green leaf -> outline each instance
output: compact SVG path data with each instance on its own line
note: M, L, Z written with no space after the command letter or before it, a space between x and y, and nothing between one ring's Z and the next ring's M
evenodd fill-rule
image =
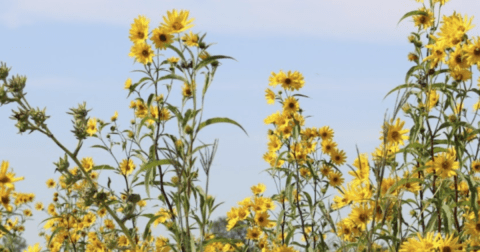
M408 83L408 81L414 71L419 70L424 68L424 66L422 65L415 65L417 66L412 66L407 72L405 79L405 83Z
M411 11L407 13L401 18L397 24L397 25L404 19L411 16L415 15L419 15L428 16L428 13L424 11L414 10L416 11Z
M140 170L137 171L137 175L139 173L147 170L160 165L167 165L171 164L171 160L167 159L164 159L160 160L153 160L149 162L142 166Z
M212 56L208 57L200 62L200 63L195 66L195 70L201 69L203 67L219 59L231 59L236 60L233 58L228 56L220 55L214 55L216 56Z
M227 118L223 118L217 117L215 118L211 118L206 120L199 124L199 125L196 132L198 132L203 128L209 125L217 123L228 123L233 124L241 128L245 133L248 137L248 134L242 126L235 121L231 119Z
M405 88L411 87L415 87L419 88L419 85L418 84L414 84L410 83L411 84L405 84L399 85L390 91L385 95L384 99L390 95L392 93L400 89Z
M169 74L167 75L166 75L158 79L158 81L164 80L167 79L173 79L180 80L180 81L188 83L188 80L181 76L174 74Z
M115 170L115 168L111 166L107 165L97 165L99 166L95 166L91 169L96 170Z
M98 148L105 149L103 150L109 151L107 147L99 145L94 145L90 147L93 148Z

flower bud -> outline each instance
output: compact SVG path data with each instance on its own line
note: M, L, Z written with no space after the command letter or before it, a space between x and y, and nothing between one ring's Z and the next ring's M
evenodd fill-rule
M193 132L193 130L191 126L189 125L188 124L185 128L185 133L191 135Z
M0 65L0 79L1 79L5 80L8 76L10 70L11 69L7 67L5 63L1 62Z

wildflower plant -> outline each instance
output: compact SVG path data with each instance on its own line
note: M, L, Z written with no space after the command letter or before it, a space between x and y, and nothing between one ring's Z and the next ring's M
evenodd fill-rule
M116 122L118 112L108 121L89 116L90 111L84 102L68 112L73 118L73 133L79 142L73 151L67 149L48 128L46 110L32 108L27 101L24 92L27 77L15 76L7 80L10 70L3 62L0 71L4 83L0 89L1 105L16 103L19 107L12 116L20 133L37 131L51 138L65 153L54 166L61 174L58 181L48 180L46 186L57 188L52 201L45 210L51 217L46 220L43 233L50 251L68 250L73 251L122 250L163 251L193 251L218 241L209 234L211 214L218 205L208 191L208 181L211 166L219 141L209 144L199 143L199 133L204 128L215 123L229 123L244 129L236 122L226 117L203 118L206 94L213 81L221 59L231 59L231 57L220 55L210 55L207 51L211 45L206 43L205 36L190 32L184 35L180 34L193 26L188 11L168 11L163 24L149 32L149 19L140 15L131 26L129 39L133 42L129 55L143 67L137 71L145 76L137 81L127 80L125 84L129 97L135 97L130 104L134 117L129 129L120 129ZM92 158L78 156L86 138L96 138L101 143L91 146L104 150L115 159L115 165L96 164ZM98 184L98 176L100 171L112 171L126 183L123 192L115 192L110 186L110 177L107 185ZM158 225L164 225L173 241L163 237L155 237L152 231ZM181 85L181 99L176 106L172 93L175 85ZM146 213L144 208L148 201L160 208L156 213ZM207 179L204 187L200 186L199 172L204 172ZM166 132L167 124L175 125L178 132ZM147 198L143 198L135 189L144 187ZM145 218L147 223L143 228L138 226L139 218ZM172 52L174 57L166 58L162 52ZM118 157L116 148L121 149L122 157ZM39 203L38 211L44 207Z
M133 118L129 127L123 130L117 122L117 112L108 120L91 117L85 102L69 110L73 124L72 133L78 141L76 149L68 150L48 128L46 109L32 108L25 98L26 77L17 75L8 79L10 70L3 62L0 66L0 105L17 104L12 116L20 133L37 131L49 137L64 153L54 165L61 175L46 182L46 187L55 189L51 203L35 202L34 209L47 212L50 217L45 220L42 233L49 251L283 251L326 251L333 248L339 251L476 251L480 249L479 190L480 152L478 111L480 107L480 82L473 85L474 68L480 69L480 37L469 38L468 31L473 27L472 18L455 13L440 17L441 9L449 0L417 0L422 6L404 15L400 21L411 17L417 30L407 38L414 48L406 57L414 64L407 72L404 82L391 90L387 96L397 92L397 101L390 116L381 125L378 147L370 154L357 151L353 163L347 163L347 155L335 141L333 129L328 126L308 127L301 102L307 96L299 92L307 83L299 71L272 72L265 93L267 104L279 106L279 110L266 117L264 121L270 128L267 135L267 150L263 157L268 166L265 170L275 183L276 191L272 194L262 182L251 187L252 194L240 201L227 212L227 230L246 229L246 242L218 237L211 233L211 214L219 205L209 193L208 187L211 167L218 145L217 140L207 144L200 141L200 131L211 124L230 123L243 129L237 122L225 117L203 118L205 99L221 60L231 58L223 55L210 55L206 36L189 30L194 25L188 11L168 11L161 24L150 31L148 18L140 16L134 20L128 35L132 43L129 55L142 67L136 71L144 76L137 80L127 79L124 85L129 97ZM8 170L8 162L3 162L0 173L1 220L0 235L14 237L23 231L23 223L32 213L29 204L33 202L33 194L16 193L13 183L21 179ZM94 138L99 143L91 146L107 152L115 160L114 164L97 164L93 158L80 156L80 149L87 138ZM107 185L99 184L100 172L111 172L125 183L122 192L115 191L109 178ZM467 109L468 97L477 97L472 110ZM160 224L168 234L157 236L154 231ZM40 251L40 246L30 246L27 251ZM147 223L139 227L141 218ZM205 180L199 180L203 171ZM347 168L349 177L343 176ZM13 221L12 216L22 217Z

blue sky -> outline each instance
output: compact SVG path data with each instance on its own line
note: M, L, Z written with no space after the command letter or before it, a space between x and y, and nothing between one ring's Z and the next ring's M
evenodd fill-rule
M269 127L262 122L266 116L280 109L279 105L266 105L264 94L271 72L298 70L304 75L306 83L301 92L311 98L299 100L307 116L307 126L319 127L327 125L335 130L335 138L340 148L346 150L350 165L356 154L356 145L361 153L371 153L379 143L378 137L386 110L393 108L394 96L383 100L386 93L404 80L404 76L411 64L406 57L413 48L405 37L415 29L410 18L397 26L398 20L407 12L421 7L414 0L392 1L380 0L266 1L163 1L89 0L79 1L45 0L41 1L27 0L11 1L1 0L0 21L1 46L0 60L13 67L12 74L27 75L27 96L32 106L47 107L50 128L68 147L73 148L75 142L71 132L71 120L66 111L84 101L93 109L89 115L107 120L118 110L120 127L127 128L132 115L123 85L126 78L139 78L130 71L140 68L128 55L131 44L128 38L130 23L140 14L148 16L152 28L158 25L168 9L187 9L195 20L193 32L207 32L207 42L216 42L209 53L233 56L237 61L223 60L208 96L205 111L207 116L230 117L244 126L250 136L231 125L217 125L206 128L201 137L202 141L220 140L220 146L213 165L210 192L225 204L217 210L215 216L221 216L239 201L250 195L250 186L262 182L267 184L267 193L275 193L274 184L263 171L267 167L261 156L266 150L266 133ZM38 200L50 203L53 191L46 190L45 181L49 178L57 178L52 164L62 154L56 146L40 134L18 135L13 121L8 119L14 106L0 107L1 125L0 160L8 160L18 176L25 176L25 181L17 183L17 191L35 192ZM450 15L453 9L462 14L480 16L480 3L476 0L451 0L441 13ZM88 147L99 142L93 139L85 143L81 156L92 156L97 164L113 162L105 153ZM34 212L35 219L28 224L25 237L30 245L39 241L37 227L44 216ZM476 27L469 32L470 36L480 34ZM106 184L106 177L101 178L100 183Z

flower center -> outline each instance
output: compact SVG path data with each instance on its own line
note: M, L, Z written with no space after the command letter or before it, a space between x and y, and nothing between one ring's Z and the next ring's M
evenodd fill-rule
M148 50L144 50L143 49L142 54L144 57L148 57L149 55L149 54Z
M426 17L425 16L421 16L419 20L421 24L425 24L426 22Z
M11 181L11 180L8 176L0 175L0 183L4 184L12 182Z
M461 62L462 64L462 59L461 55L457 55L455 58L456 63L460 64Z
M286 78L285 80L285 84L288 85L289 85L293 82L292 81L290 78Z
M292 109L295 107L294 103L289 103L289 108Z
M453 250L449 247L451 246L444 246L446 247L442 248L442 252L450 252Z
M475 56L480 56L480 48L478 47L476 47L474 51Z
M393 139L397 139L399 136L399 132L397 131L393 131L391 135Z
M8 205L10 201L8 195L7 196L3 196L1 197L1 201L3 205Z
M179 22L175 22L172 24L172 28L177 31L181 30L184 26Z
M162 42L166 42L167 40L167 36L165 34L161 34L159 37L159 40Z
M366 222L367 220L367 215L362 213L362 214L359 215L359 220L362 222Z
M140 39L144 39L145 35L143 32L138 32L137 35Z
M477 223L475 226L475 230L478 232L480 232L480 223Z
M441 165L442 169L448 169L449 167L449 162L447 161L443 161Z

